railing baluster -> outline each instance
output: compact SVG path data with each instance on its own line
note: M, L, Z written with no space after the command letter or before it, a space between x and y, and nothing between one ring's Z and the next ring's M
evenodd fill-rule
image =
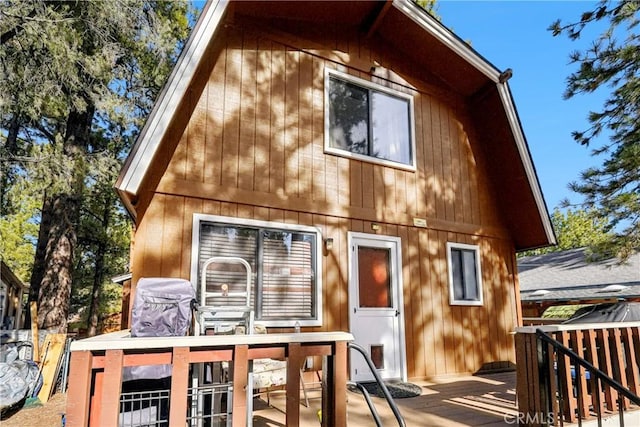
M590 417L589 404L589 398L587 390L586 371L584 371L584 376L582 367L576 365L575 370L575 387L579 390L580 394L579 400L581 407L579 412L579 416L585 418L585 419ZM573 333L574 350L580 358L585 358L584 349L584 335L582 330L575 330Z
M622 335L624 339L624 343L626 364L626 371L629 387L635 394L640 394L640 380L638 374L638 368L635 347L631 328L623 328Z
M564 399L566 387L563 383L563 376L560 371L564 367L561 367L560 358L557 350L554 346L554 351L556 362L556 377L558 382L558 386L559 406L560 410L559 414L560 424L562 426L564 425L564 421L566 414L564 411L565 405Z
M613 371L614 373L613 379L614 378L621 383L624 388L628 388L625 365L624 356L624 350L620 347L622 347L622 343L620 331L618 327L613 328L613 329L612 346L611 345L612 350L614 367ZM623 398L623 406L626 410L628 404L628 400ZM610 332L610 337L612 335Z
M584 332L585 338L586 351L585 358L596 367L600 368L600 363L598 357L597 346L595 336L595 332L592 328ZM590 377L589 384L591 390L592 402L594 412L599 413L603 411L601 391L599 383L595 377Z
M596 396L596 400L595 404L597 418L598 422L598 427L602 427L602 414L601 397L600 392L598 392L594 395ZM593 378L593 383L598 390L599 390L600 386L600 382L597 378Z
M548 345L540 340L537 340L537 344L539 353L539 384L540 388L539 392L540 400L540 410L538 413L542 414L550 412L552 407L551 400L552 402L551 387L551 378L548 374L548 365L549 361L548 356ZM543 423L541 419L539 423Z
M549 379L549 395L550 403L549 408L553 413L554 419L561 418L560 407L556 398L559 390L556 378L558 377L555 371L555 353L554 348L550 344L546 343L547 363L547 375Z
M586 393L586 388L582 387L577 383L583 369L590 374L594 381L600 381L596 385L599 390L601 382L606 384L606 385L615 389L618 396L618 408L620 420L620 425L624 426L624 412L626 408L626 402L632 402L637 405L640 404L640 397L629 390L617 380L607 375L592 363L583 358L579 354L548 335L540 329L536 329L536 334L537 338L548 344L553 346L557 353L561 353L564 359L570 359L570 364L563 360L561 370L571 369L571 363L575 364L576 382L576 389L578 400L578 425L581 426L584 418L585 410L584 405L589 403L584 397L582 393ZM599 392L595 398L595 406L598 418L598 425L601 426L601 396ZM576 333L576 338L574 341L578 347L580 344L580 335ZM612 348L619 348L620 342L612 344ZM566 378L565 372L559 378ZM560 392L560 400L562 400L562 392ZM571 375L569 375L569 382L571 379ZM616 358L620 360L620 355Z
M624 427L624 399L621 393L618 397L619 419L620 417L620 427Z
M611 360L611 352L609 344L609 334L607 329L598 329L597 334L601 347L601 355L600 360L602 361L600 367L607 376L614 378ZM605 393L605 401L607 410L614 411L617 400L617 393L613 388L606 384L603 384L603 388Z
M568 421L572 423L576 421L577 402L573 392L573 384L571 372L571 365L569 357L563 353L562 358L563 371L562 373L565 385L565 412L566 412ZM569 332L563 331L559 333L561 342L565 347L569 348Z

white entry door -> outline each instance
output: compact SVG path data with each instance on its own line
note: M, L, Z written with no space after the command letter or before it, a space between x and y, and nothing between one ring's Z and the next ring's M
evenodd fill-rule
M354 337L356 343L363 347L370 355L378 372L383 379L393 379L406 380L406 371L401 269L401 254L400 239L396 237L350 232L348 236L349 252L349 292L350 330ZM350 351L350 377L352 381L373 381L373 376L363 357L357 351Z

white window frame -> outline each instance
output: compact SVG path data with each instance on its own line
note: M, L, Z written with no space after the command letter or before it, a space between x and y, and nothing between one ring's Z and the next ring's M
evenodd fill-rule
M322 243L323 241L321 231L316 227L258 220L203 214L193 214L191 264L191 273L190 280L197 292L199 268L200 226L202 222L206 222L251 227L276 229L295 232L299 232L312 233L316 234L315 251L315 260L316 269L315 276L316 284L314 296L316 305L316 319L268 320L259 320L258 323L268 327L294 327L296 322L301 326L309 327L322 326L323 301L322 298L322 253Z
M449 291L449 299L450 305L477 306L483 306L483 288L479 246L452 242L447 242L447 261L448 269ZM476 277L476 281L478 289L478 300L459 300L455 298L453 274L452 261L451 252L452 254L452 249L457 249L473 251L475 256Z
M329 68L325 68L325 77L324 81L325 95L324 151L329 154L345 157L396 168L412 171L416 171L416 154L415 131L414 104L413 96L385 86L366 80ZM395 97L407 100L409 104L409 126L411 158L410 164L403 163L352 152L331 146L330 141L330 122L329 82L332 77L369 89Z

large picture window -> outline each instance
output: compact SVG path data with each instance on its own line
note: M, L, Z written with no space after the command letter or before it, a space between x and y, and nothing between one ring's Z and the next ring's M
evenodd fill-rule
M192 262L192 276L197 278L198 290L202 283L202 277L199 277L201 267L210 257L240 257L248 262L252 270L251 282L252 286L251 301L255 311L255 320L267 326L293 326L297 322L303 326L320 326L322 321L321 316L321 279L317 273L320 269L320 236L318 230L312 227L299 226L250 220L239 220L234 218L197 215L194 218L194 249L196 253ZM225 273L213 271L218 277L207 277L207 284L213 279L231 282L247 280L236 271Z
M361 79L331 70L327 70L325 82L326 97L325 128L325 148L329 152L370 161L413 169L415 165L414 157L413 116L413 102L411 96Z
M448 243L447 248L450 295L450 304L455 305L482 305L483 301L481 276L479 254L479 246L454 243Z

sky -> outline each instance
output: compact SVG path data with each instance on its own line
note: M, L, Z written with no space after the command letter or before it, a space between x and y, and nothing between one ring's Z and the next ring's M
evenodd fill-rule
M579 180L580 172L591 166L598 166L601 160L590 155L591 149L580 145L573 140L570 132L586 130L588 126L587 118L589 111L599 111L605 99L605 93L580 95L565 101L562 96L566 86L566 79L578 66L569 64L569 55L572 51L585 49L596 38L604 27L591 28L577 41L573 42L563 35L555 37L546 29L557 19L567 23L577 22L583 12L587 11L596 2L584 1L538 1L438 0L436 12L441 18L441 22L464 40L470 42L473 48L501 71L511 67L514 76L508 81L549 211L560 205L562 200L567 199L574 203L583 199L568 188L569 182Z

